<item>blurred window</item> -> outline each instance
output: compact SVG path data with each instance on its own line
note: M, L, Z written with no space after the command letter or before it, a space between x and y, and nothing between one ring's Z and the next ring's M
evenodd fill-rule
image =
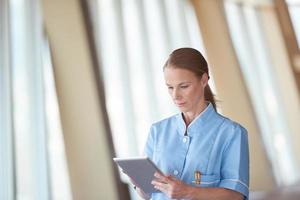
M289 135L290 131L287 124L286 112L283 106L281 98L283 94L279 94L278 85L272 66L271 61L265 40L266 36L263 31L258 11L252 5L243 5L226 1L225 8L231 36L241 68L242 72L244 76L257 117L266 151L273 167L273 173L276 180L279 185L286 185L295 183L299 178L299 172L297 167L293 150L290 144L291 143Z
M14 154L13 150L12 119L12 108L11 110L12 99L11 97L12 93L11 86L12 88L10 74L11 76L11 70L9 66L9 45L8 41L9 37L8 22L8 1L0 1L0 164L0 199L4 199L11 200L15 199L15 191L14 186L15 182L14 177L14 158L13 160Z
M0 199L11 200L15 199L20 200L45 200L49 199L58 200L67 200L71 199L63 142L58 111L58 107L53 75L52 66L50 60L50 52L43 32L42 17L40 11L38 0L27 1L17 0L4 0L0 2L0 25L1 29L0 40L1 50L0 55L1 59L0 72L0 154Z
M290 15L293 26L297 39L299 50L300 48L300 0L286 0L288 7L288 8Z
M107 108L111 126L114 144L117 156L121 157L136 156L143 153L143 149L151 124L178 112L168 94L164 81L162 68L170 52L176 48L185 47L193 47L203 52L203 47L196 17L193 8L188 0L121 0L117 1L105 0L89 0L89 6L96 38L98 56L100 59L102 76L104 80ZM137 198L134 193L132 193L133 198ZM122 176L125 181L126 177Z
M101 63L101 71L104 79L107 107L111 125L116 152L118 156L134 156L142 153L144 145L151 123L169 116L177 112L168 94L164 81L162 68L170 52L175 49L181 47L193 47L203 52L203 48L200 34L195 14L193 9L188 1L176 0L153 0L149 1L131 0L116 1L104 0L91 0L89 4L90 6L96 38L99 58Z

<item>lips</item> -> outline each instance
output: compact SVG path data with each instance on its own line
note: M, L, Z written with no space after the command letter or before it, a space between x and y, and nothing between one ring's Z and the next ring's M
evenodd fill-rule
M187 103L184 102L182 103L176 103L177 106L181 107L185 105Z

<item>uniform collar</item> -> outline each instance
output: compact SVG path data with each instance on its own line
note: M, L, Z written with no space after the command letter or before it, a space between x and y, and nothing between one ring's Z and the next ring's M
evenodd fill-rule
M212 117L216 114L216 112L213 106L210 102L207 107L191 122L187 128L188 135L191 135L197 132L207 124L206 122ZM177 118L178 130L180 135L184 135L186 131L186 126L181 112L175 117Z

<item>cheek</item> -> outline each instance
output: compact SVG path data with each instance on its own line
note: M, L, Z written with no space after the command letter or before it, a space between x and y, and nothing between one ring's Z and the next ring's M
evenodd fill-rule
M190 95L190 99L191 98L198 101L200 99L204 96L204 90L202 88L196 87L198 88L195 88L191 91L189 97Z

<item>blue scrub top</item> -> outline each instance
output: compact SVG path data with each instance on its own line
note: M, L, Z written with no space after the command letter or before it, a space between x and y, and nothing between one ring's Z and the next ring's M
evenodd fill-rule
M206 109L196 118L192 122L187 129L181 113L158 122L152 125L150 131L145 148L145 153L161 170L166 175L171 175L181 180L187 184L197 187L220 187L230 189L238 192L244 195L245 199L248 199L249 191L249 156L247 132L242 126L221 115L215 111L210 102ZM163 193L152 193L152 200L158 200L169 199ZM196 185L194 175L195 171L201 172L201 183ZM187 130L187 135L184 134Z

